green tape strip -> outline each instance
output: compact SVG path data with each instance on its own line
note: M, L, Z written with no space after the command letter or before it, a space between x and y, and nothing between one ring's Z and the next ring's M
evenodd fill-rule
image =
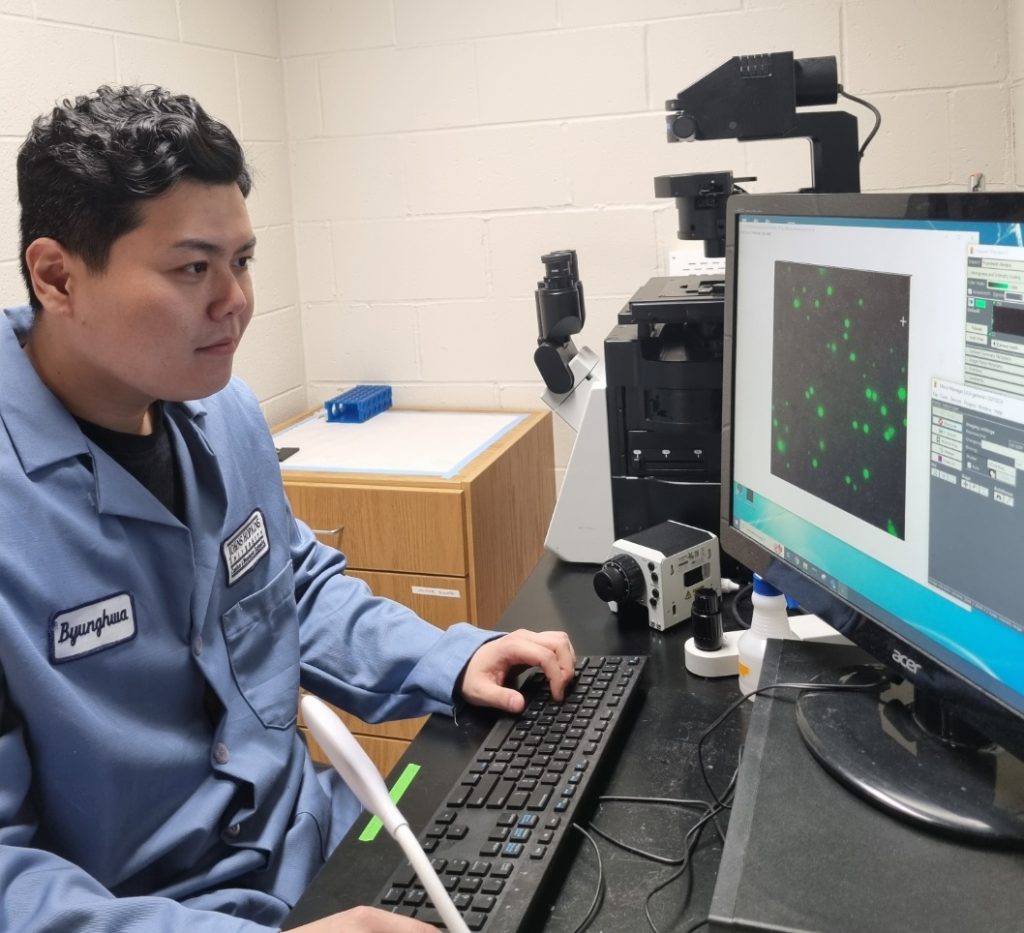
M400 800L420 770L420 765L411 763L405 767L397 780L390 789L389 794L392 801L397 804ZM360 842L373 842L383 827L380 818L374 815L358 838Z

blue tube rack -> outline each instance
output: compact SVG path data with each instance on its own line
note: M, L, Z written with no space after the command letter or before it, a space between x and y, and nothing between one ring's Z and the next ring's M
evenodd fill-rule
M387 385L359 385L324 402L328 422L349 423L361 423L390 408L392 404L392 396L391 387Z

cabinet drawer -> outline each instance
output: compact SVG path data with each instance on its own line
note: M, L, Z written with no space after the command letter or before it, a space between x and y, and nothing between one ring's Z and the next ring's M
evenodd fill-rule
M335 483L286 483L285 487L295 515L316 530L321 539L345 552L351 567L359 569L466 576L468 563L464 519L463 491L458 488L423 488L383 485L346 485Z
M408 748L409 742L405 740L356 735L357 740L382 776L386 777L395 764ZM327 756L308 730L301 729L302 736L313 760L325 764L329 764Z
M348 575L362 579L367 583L374 594L399 602L413 610L422 618L441 628L445 629L458 622L471 621L466 578L390 573L349 569Z
M358 737L367 736L374 736L410 740L419 732L426 720L426 716L409 719L397 720L375 724L367 723L358 718L331 705L327 704L332 711L341 718L351 732ZM300 710L298 724L301 729L306 729Z

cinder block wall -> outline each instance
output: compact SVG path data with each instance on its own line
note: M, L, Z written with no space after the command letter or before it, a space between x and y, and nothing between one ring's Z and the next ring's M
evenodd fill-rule
M50 109L56 100L81 94L102 84L150 83L194 94L210 112L226 122L241 137L256 172L256 185L249 205L259 242L256 313L238 358L237 370L253 386L271 423L303 410L307 398L294 245L288 146L276 0L0 0L0 170L0 307L27 300L18 265L18 216L15 175L15 154L35 115Z
M150 81L193 93L241 135L257 171L251 207L260 240L257 268L257 315L239 357L237 371L253 385L272 424L360 380L390 382L403 405L538 407L541 384L531 362L536 335L533 296L543 251L571 247L579 251L589 319L580 340L598 351L624 300L649 277L666 271L668 251L678 248L675 207L654 198L652 178L659 174L728 169L760 179L750 190L791 190L810 182L810 157L803 141L748 144L729 142L668 145L662 133L663 101L736 54L789 49L801 56L837 55L845 87L882 109L883 126L861 167L865 190L964 188L971 173L983 172L989 189L1012 188L1024 172L1024 0L812 0L272 0L0 0L0 217L0 302L24 300L18 273L14 155L32 117L62 97L108 82ZM572 436L559 427L559 462L566 460ZM853 106L867 134L871 115Z
M541 387L531 359L536 336L533 297L543 251L569 247L578 249L589 317L581 339L598 352L620 306L649 276L665 272L668 252L678 247L675 206L654 198L652 178L659 174L726 169L760 178L749 190L792 190L810 183L810 154L804 141L746 144L727 142L668 145L662 131L663 102L735 54L792 49L798 57L836 54L845 87L879 106L884 121L861 166L864 190L965 188L970 174L982 172L990 189L1015 185L1011 112L1021 106L1023 70L1011 70L1011 54L1024 48L1017 0L982 0L968 7L957 0L573 0L394 0L390 3L335 4L280 0L281 52L284 62L305 354L311 401L321 400L343 383L378 380L393 383L399 404L536 406ZM572 434L556 425L560 464L567 458ZM858 114L863 139L873 124L869 112L847 103Z

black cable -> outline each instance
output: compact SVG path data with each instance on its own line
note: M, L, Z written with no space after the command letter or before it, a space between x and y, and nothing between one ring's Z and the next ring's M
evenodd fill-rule
M879 130L881 123L881 115L879 110L871 103L861 98L846 92L841 85L838 88L838 94L867 108L875 115L875 124L871 131L860 148L858 154L859 158L863 158L865 151L872 140Z
M706 801L691 799L606 795L598 798L598 802L618 802L674 806L701 810L705 816L715 807ZM664 856L637 848L614 837L591 821L589 825L591 829L611 844L640 857L667 865L681 865L687 856L676 857ZM720 839L724 844L724 834L717 821L713 821Z
M703 780L716 805L726 809L731 806L724 802L715 792L707 775L703 760L702 747L704 742L716 728L722 724L730 715L750 698L769 691L779 689L793 689L807 691L866 691L875 689L883 682L879 680L864 684L852 684L785 682L770 684L760 687L729 705L726 709L704 732L698 740L696 749L699 768Z
M688 872L688 884L692 886L693 877L692 868L692 855L699 843L701 835L708 824L721 811L721 807L712 807L707 814L695 823L685 837L689 841L684 859L680 868L649 892L645 900L644 909L645 917L653 933L660 933L650 913L650 903L655 895L677 879ZM683 899L683 907L685 907L691 893L689 887Z
M573 933L582 933L589 927L600 908L602 903L605 889L605 883L603 871L603 863L598 845L591 835L579 824L573 822L572 827L579 831L591 844L597 857L598 873L597 885L595 891L594 898L588 911L582 922L576 927Z
M597 798L597 802L616 802L657 804L692 808L707 809L711 806L705 801L697 799L673 798L660 798L641 796L609 795L602 795Z
M615 846L647 860L670 866L677 866L685 863L686 858L685 854L679 857L666 856L640 849L613 837L591 821L589 825L591 830Z
M721 807L700 800L683 798L660 798L625 795L604 795L598 798L598 803L641 803L697 809L703 812L702 816L686 834L685 839L690 840L682 856L674 858L642 850L612 836L591 821L589 828L598 835L617 847L645 859L667 865L678 866L680 870L672 874L650 892L645 900L645 911L648 922L656 933L657 929L650 914L649 904L653 896L692 867L691 857L703 831L709 822L714 826L723 845L726 838L716 818L721 812ZM729 797L738 777L737 767L723 797ZM689 891L682 905L685 907ZM692 870L689 880L692 885Z
M708 917L696 922L685 929L682 933L695 933L695 931L706 925L710 922L710 917Z
M750 629L750 622L743 617L739 611L739 605L741 601L751 595L753 590L753 584L751 583L743 586L736 592L731 603L731 612L734 620L740 629Z

